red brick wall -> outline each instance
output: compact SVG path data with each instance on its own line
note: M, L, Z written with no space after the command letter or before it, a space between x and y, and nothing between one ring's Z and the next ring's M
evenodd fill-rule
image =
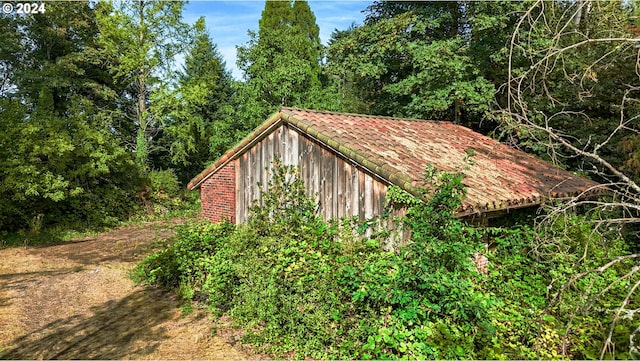
M225 166L209 178L201 185L200 192L202 207L202 215L213 222L219 222L225 219L229 220L235 224L235 193L236 189L235 174L235 160Z

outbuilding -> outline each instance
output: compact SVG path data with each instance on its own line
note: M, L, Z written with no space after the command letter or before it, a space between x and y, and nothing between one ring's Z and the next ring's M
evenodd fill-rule
M187 188L200 190L203 216L215 222L227 219L235 223L242 223L247 220L249 208L262 192L261 186L268 183L270 165L276 155L285 165L297 165L309 194L317 195L320 214L326 219L357 215L361 219L371 218L382 213L388 186L395 185L413 194L421 183L427 163L441 171L456 172L466 167L465 159L472 153L474 164L465 171L464 183L467 187L467 196L459 212L460 217L490 216L517 208L537 206L549 199L565 198L591 192L598 187L597 183L575 175L538 158L459 125L446 121L433 121L340 113L283 107L214 163L191 180Z

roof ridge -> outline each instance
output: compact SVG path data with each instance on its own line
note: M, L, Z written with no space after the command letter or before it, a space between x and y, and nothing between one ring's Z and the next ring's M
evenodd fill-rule
M392 120L412 121L423 122L450 123L456 125L462 126L463 125L456 124L449 120L427 119L412 118L408 118L397 116L376 115L368 114L351 113L347 112L331 111L320 110L304 108L292 107L287 107L283 106L279 108L279 112L286 111L292 112L293 111L302 111L320 114L340 115L367 118L385 119Z
M418 186L421 184L424 164L431 163L441 170L460 163L452 156L463 157L468 148L477 151L476 158L479 168L473 167L466 179L469 191L462 210L468 214L519 207L536 204L546 197L559 198L574 195L596 185L593 181L578 177L530 154L513 148L490 137L449 121L436 121L327 111L280 106L280 109L207 168L191 180L187 188L195 189L221 168L241 155L280 126L286 125L335 153L385 183L392 184L420 197ZM389 130L397 136L381 137L377 135ZM360 140L364 142L362 147L358 145ZM364 125L360 130L358 122ZM360 118L350 120L346 117Z

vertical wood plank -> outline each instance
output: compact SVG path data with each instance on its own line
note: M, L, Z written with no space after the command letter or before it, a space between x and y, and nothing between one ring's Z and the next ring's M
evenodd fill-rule
M322 178L321 182L322 186L321 196L323 205L323 214L326 220L332 218L333 212L334 199L333 192L333 182L334 158L333 154L325 149L322 149Z
M384 206L384 199L385 189L386 189L385 185L378 181L374 179L373 182L372 206L372 210L373 214L377 216L381 214Z
M300 169L301 176L304 181L306 192L307 190L308 195L314 199L314 202L317 206L317 194L314 190L315 185L315 181L313 178L313 159L311 150L314 145L303 135L299 135L298 140L299 144L299 148L298 165Z
M267 176L265 168L270 166L269 161L267 156L268 152L267 148L269 144L269 137L265 137L260 143L255 146L259 151L259 157L258 166L256 171L259 175L260 189L260 196L266 190L268 182Z
M374 181L370 175L366 174L365 175L364 194L364 198L365 218L367 219L373 217L373 181Z
M314 143L310 143L310 162L311 162L310 166L311 170L312 186L312 192L318 199L320 201L319 196L320 198L320 175L321 159L319 155L318 149L318 145Z
M359 209L358 214L360 220L364 220L366 216L365 215L365 180L365 173L359 170L358 175L358 187L359 191L358 198L358 205Z
M339 218L345 217L347 208L345 200L346 180L345 162L341 159L335 156L336 162L335 161L336 167L335 180L336 184L334 189L336 196L336 209L335 216Z
M249 177L247 181L248 183L247 188L249 191L249 204L251 204L256 197L256 181L257 183L255 171L256 165L256 155L255 148L251 148L247 153L249 161L247 165L247 170Z
M343 190L341 185L343 178L343 172L341 166L342 160L334 155L334 168L333 183L334 205L334 211L333 218L339 218L341 213L342 213L341 209L343 206L341 203L341 194Z
M297 131L293 129L289 129L289 150L290 164L294 166L299 166L299 135Z
M291 153L290 134L292 131L289 127L285 126L283 126L283 134L282 141L283 151L283 155L282 162L283 160L283 165L287 166L291 165Z
M269 180L272 178L273 174L272 168L275 157L275 152L274 143L276 143L278 138L278 133L274 132L268 140L269 143L266 146L266 154L267 164L264 166L267 167L266 174L266 179Z
M280 158L284 165L287 165L287 161L286 157L287 155L286 140L288 133L288 128L284 126L280 126L280 132L278 144L278 153Z
M275 142L277 138L276 133L274 132L267 138L267 142L268 142L265 146L265 151L266 157L265 155L266 163L263 165L268 169L264 172L266 173L265 179L270 180L272 175L271 169L274 158L274 151L273 142Z
M282 126L277 129L276 137L273 139L272 149L274 157L278 156L278 159L282 162L284 162L282 150L281 152L281 142L283 130Z
M299 172L300 176L304 183L307 194L311 196L310 190L309 175L306 158L307 157L306 150L306 144L304 141L304 136L299 136L298 139L298 149L297 164L299 168Z
M314 170L316 173L316 177L317 183L316 183L318 198L319 214L324 215L325 204L324 193L323 187L324 187L322 180L324 176L323 167L322 148L316 144L314 148L314 159L316 160L316 164Z
M252 182L250 186L252 190L252 200L260 200L261 193L261 186L258 185L259 182L261 182L261 174L260 170L261 166L261 161L260 156L259 147L254 147L252 154Z
M359 216L360 209L361 209L359 201L360 200L359 177L359 171L355 166L351 166L351 202L352 204L351 209L351 216Z
M235 191L236 193L235 210L235 214L236 224L244 223L244 218L242 213L244 202L244 193L243 160L244 156L240 156L237 160L236 172L235 177L235 183L236 187Z
M319 211L320 213L321 205L322 201L320 191L320 172L321 160L319 156L318 150L319 146L312 142L308 142L309 152L309 166L310 170L311 186L311 194L315 197L317 206L320 205Z
M253 189L252 182L252 168L251 155L250 151L245 153L246 158L244 171L245 173L244 179L245 177L245 210L244 208L245 217L248 217L248 210L252 203L253 195L252 189Z
M378 215L379 213L379 208L378 206L379 204L378 200L379 183L377 180L372 178L372 196L371 194L372 202L372 216L374 215Z
M352 169L351 165L347 162L343 162L344 185L342 202L344 203L341 206L344 210L343 216L347 217L352 215Z

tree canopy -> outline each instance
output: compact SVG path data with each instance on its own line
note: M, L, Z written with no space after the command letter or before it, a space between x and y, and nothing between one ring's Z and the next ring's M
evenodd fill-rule
M266 1L259 24L259 32L249 31L250 41L243 46L238 47L238 65L243 72L248 86L255 92L255 96L268 107L287 106L300 106L310 102L313 92L319 88L320 63L322 59L322 48L319 37L319 29L315 22L315 18L306 1Z
M484 305L477 309L493 312L488 324L465 319L467 336L460 335L455 310L447 310L448 321L436 332L450 345L462 345L479 357L638 357L638 272L640 221L640 12L637 0L495 1L372 2L365 10L365 23L334 31L326 46L321 45L316 17L306 0L267 1L247 44L238 44L238 64L244 79L233 80L216 45L218 34L209 34L202 18L189 25L183 17L185 2L142 0L103 2L79 1L46 2L47 12L36 14L0 13L0 232L23 232L39 227L113 224L137 212L152 211L154 201L170 205L182 184L206 167L281 105L337 111L452 121L497 138L603 184L592 198L581 195L557 204L550 202L535 222L536 233L519 233L518 252L499 250L510 257L502 270L509 270L514 294L502 299L506 306ZM422 299L417 307L408 300L388 300L381 285L377 296L414 314L380 313L379 320L395 319L401 327L411 327L418 312L429 313L418 321L432 328L440 298ZM363 345L375 348L388 341L372 329L362 329ZM479 242L476 231L449 220L451 240L461 234ZM376 263L355 264L363 275L387 261L387 253L375 253ZM422 268L395 258L405 275ZM464 284L469 287L482 276L465 269ZM549 279L529 273L524 277L515 265L526 265ZM445 278L447 264L428 265ZM444 352L423 355L458 357L453 347ZM519 323L533 326L509 338ZM364 315L380 312L365 301ZM393 356L403 355L408 346L399 344ZM429 247L437 247L440 234L429 238ZM343 298L365 295L356 287ZM510 243L499 234L492 234L497 244ZM532 306L528 314L521 311L528 301ZM389 356L382 346L377 356ZM425 336L413 328L408 334ZM441 232L424 224L432 234ZM345 267L344 280L352 278ZM545 347L558 353L541 353ZM437 248L425 248L426 256ZM457 261L468 264L466 255Z
M499 67L491 64L490 56L504 46L503 38L486 30L488 26L502 22L509 23L510 14L515 6L507 3L489 5L481 2L376 2L367 8L367 15L364 25L352 29L332 41L328 56L331 73L346 81L354 82L362 101L370 105L371 113L432 119L446 119L472 126L477 127L487 112L493 108L495 91L503 80L488 71ZM503 25L503 31L509 31L508 25Z

